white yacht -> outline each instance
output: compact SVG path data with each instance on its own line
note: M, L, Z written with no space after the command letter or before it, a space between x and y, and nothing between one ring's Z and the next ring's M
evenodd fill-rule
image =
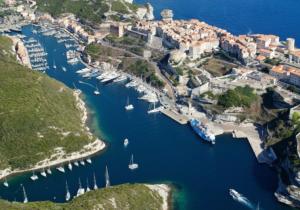
M97 77L96 78L96 79L101 80L107 77L109 73L110 72L103 72L102 74Z
M79 165L78 161L76 161L75 160L74 165L78 167Z
M107 75L104 79L101 80L102 83L106 83L112 81L120 76L120 74L116 72L111 72L111 73Z
M98 189L98 186L97 185L95 173L93 175L94 182L94 186L93 189L96 190Z
M88 179L87 180L87 185L86 192L88 192L92 189L90 189Z
M77 197L84 194L85 192L84 188L82 188L80 178L79 181L79 188L77 192L77 196L76 194Z
M80 164L84 166L85 164L84 160L80 160Z
M33 171L33 175L30 177L32 181L36 181L38 178L38 177Z
M24 198L23 203L28 203L28 200L26 192L24 187L22 184L23 196Z
M121 76L113 80L113 82L118 83L118 82L122 82L127 80L127 76L123 75L121 75Z
M157 103L153 103L153 109L150 109L146 112L149 114L156 113L161 111L162 107L157 107L156 109L155 104Z
M86 162L90 164L92 164L92 162L91 158L87 158L89 159L86 159Z
M126 139L124 139L124 147L127 147L129 143L129 141L126 137Z
M76 72L76 73L81 74L87 73L91 71L89 68L84 68L82 69L81 69L77 71Z
M71 172L72 170L72 165L69 161L68 166L68 168Z
M145 100L151 103L155 103L159 102L159 101L156 94L153 92L148 91L144 94L146 95L144 95L138 99Z
M94 92L95 95L99 95L100 93L100 92L97 86L96 85L96 90Z
M130 88L130 87L134 87L138 85L138 82L134 80L132 80L132 81L126 84L125 87Z
M57 170L63 173L65 173L65 170L63 166L59 166L61 167L57 167Z
M54 59L53 68L56 69L57 68L55 62L55 61Z
M127 103L125 107L125 110L129 111L134 109L134 107L131 103L130 105L129 98L127 98Z
M5 187L9 187L9 185L7 179L5 177L5 180L3 184Z
M48 168L47 171L48 174L52 174L52 172L50 168Z
M62 70L65 72L68 70L64 67L62 67Z
M47 177L47 174L44 168L42 172L40 172L41 176L46 177Z
M130 162L128 166L130 170L134 170L138 168L139 167L137 163L134 163L133 154L131 156Z

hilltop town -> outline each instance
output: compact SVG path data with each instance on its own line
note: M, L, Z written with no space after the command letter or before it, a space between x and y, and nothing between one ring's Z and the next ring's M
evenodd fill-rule
M294 37L281 40L278 36L271 34L256 34L234 35L225 30L196 19L186 20L175 20L173 12L167 9L161 12L161 20L154 20L153 9L150 4L137 6L129 0L122 0L117 4L110 1L95 1L107 5L96 17L70 11L53 12L51 3L47 4L41 0L31 0L24 2L12 0L6 0L2 3L7 5L0 13L0 31L19 31L21 26L29 23L62 28L72 35L80 44L79 52L83 61L89 66L101 68L108 65L107 71L116 70L124 71L145 81L159 94L160 103L164 106L163 113L182 124L186 124L191 117L196 117L207 123L208 127L217 135L226 132L232 132L234 137L247 137L259 162L277 164L281 178L282 174L290 174L288 181L280 179L279 187L275 194L279 201L295 206L300 206L300 197L298 193L300 188L298 135L300 90L300 50L296 46ZM284 151L275 149L279 142L288 142ZM26 61L26 53L22 52L23 56Z

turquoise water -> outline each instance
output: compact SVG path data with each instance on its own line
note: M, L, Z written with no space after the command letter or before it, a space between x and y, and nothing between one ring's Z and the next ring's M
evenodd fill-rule
M273 194L277 186L277 175L272 169L265 165L259 165L247 141L232 139L230 135L224 135L217 137L217 142L215 146L204 143L197 137L189 126L182 126L161 114L147 115L149 104L137 99L138 93L121 85L113 84L103 85L94 80L85 80L77 76L75 71L84 65L71 66L67 64L65 57L66 50L63 44L59 44L54 37L45 37L39 34L32 34L32 29L29 25L22 30L26 36L38 38L48 53L48 60L51 67L55 59L57 70L51 68L46 74L72 87L74 82L76 87L81 89L85 95L87 104L91 110L92 124L100 136L108 142L108 148L104 153L92 158L94 164L78 167L74 166L72 172L68 171L63 174L54 169L53 175L46 178L40 177L35 183L29 179L31 173L10 179L10 188L0 187L0 196L4 199L22 201L22 195L20 184L23 183L27 191L29 201L48 200L63 202L65 193L65 180L69 182L71 194L75 195L78 188L78 178L86 187L86 180L92 183L93 172L97 177L98 186L104 187L104 175L105 165L108 165L112 185L137 182L158 183L164 182L171 183L177 188L175 196L175 209L198 209L221 210L250 209L242 204L232 199L228 191L230 187L245 195L255 206L259 201L262 209L277 210L288 210L292 209L277 202ZM128 166L131 153L133 153L140 167L135 171L129 171ZM93 94L94 89L87 85L78 83L79 79L99 87L101 95L97 96ZM128 96L135 107L133 111L127 112L123 109ZM127 149L123 148L123 140L126 136L131 141ZM60 70L63 66L67 67L67 72Z
M300 44L300 29L299 25L300 15L300 1L296 0L215 0L139 0L135 0L135 2L140 3L150 2L154 6L155 16L160 19L159 13L162 9L169 8L174 11L175 18L187 19L194 18L200 19L208 23L225 29L234 34L257 33L269 33L278 35L283 39L290 37L295 37L298 41L298 47Z

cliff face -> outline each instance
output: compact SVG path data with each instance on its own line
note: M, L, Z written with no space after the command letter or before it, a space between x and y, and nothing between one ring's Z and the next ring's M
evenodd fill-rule
M137 18L141 20L143 19L148 20L153 20L154 18L154 13L153 15L154 10L152 5L149 3L148 3L144 6L146 7L141 7L137 9L136 14Z

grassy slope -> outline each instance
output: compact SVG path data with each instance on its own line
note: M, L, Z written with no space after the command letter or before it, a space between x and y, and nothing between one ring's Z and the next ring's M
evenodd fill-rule
M108 7L104 0L96 0L92 1L80 0L76 1L68 0L37 0L38 10L49 13L55 17L56 17L63 13L71 13L75 14L78 18L85 19L92 22L101 22L102 17L104 13L108 11Z
M0 169L4 169L8 166L15 168L26 168L31 165L50 156L53 152L53 148L62 147L68 152L80 150L86 144L90 142L86 135L82 130L79 111L76 107L76 102L72 94L72 91L62 84L54 80L43 74L29 70L16 62L13 56L9 53L11 46L10 40L4 37L0 37L0 135ZM71 131L70 135L63 137L62 132ZM53 126L62 129L59 131L48 127ZM38 138L38 132L45 137Z
M107 209L105 210L114 209L146 210L157 210L161 209L162 199L158 193L152 191L147 187L143 185L139 184L126 184L108 188L107 188L89 192L65 204L58 204L50 202L34 202L25 204L19 203L13 203L1 200L0 201L0 209L4 209L17 210L21 209L24 210L53 210L51 209L60 210L71 210L94 209ZM113 206L112 201L111 201L113 197L115 201L116 207Z

